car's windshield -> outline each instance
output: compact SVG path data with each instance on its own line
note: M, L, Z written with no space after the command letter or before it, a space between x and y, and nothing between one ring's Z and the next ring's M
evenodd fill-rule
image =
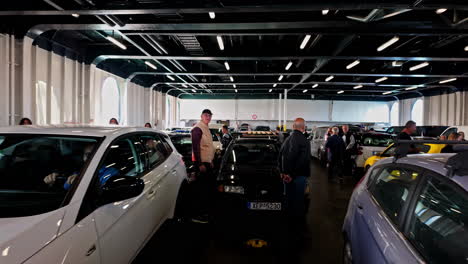
M386 147L393 143L393 140L391 135L379 134L365 134L362 136L361 145L365 146Z
M191 136L189 135L176 135L174 136L170 136L173 144L177 150L180 154L185 155L190 154L192 149L192 143Z
M0 217L14 217L34 215L56 210L61 207L67 194L83 170L85 164L97 147L99 141L95 138L46 135L2 134L0 138L0 201Z
M431 147L430 145L424 144L414 144L414 147L418 149L419 151L419 153L427 153L430 151ZM381 155L383 157L390 157L395 155L395 145L392 145L384 151Z
M236 164L240 165L247 164L259 164L257 165L273 164L277 162L278 151L277 147L273 142L267 141L264 142L258 141L254 142L245 142L234 144L232 148L228 152L227 162L231 164Z
M218 134L222 133L220 131L220 129L210 128L210 131L212 135L212 140L215 141L219 141Z
M421 126L423 127L418 127L418 135L424 136L427 137L437 137L441 136L444 131L449 127L447 126Z

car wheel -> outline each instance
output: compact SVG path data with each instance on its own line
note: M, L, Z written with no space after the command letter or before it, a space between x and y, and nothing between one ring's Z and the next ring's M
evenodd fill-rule
M188 183L189 182L186 181L182 182L182 183L177 197L175 210L174 215L174 220L178 221L179 222L185 222L189 212L189 199L188 194L189 188Z
M322 151L319 150L318 155L319 160L320 164L322 167L326 167L326 163L327 163L325 158L323 154L322 155Z
M304 207L305 205L304 210L305 208L304 214L307 215L309 210L310 204L310 198L307 194L304 198Z
M343 252L343 264L352 264L353 262L352 254L351 250L351 246L348 240L346 240L344 245Z

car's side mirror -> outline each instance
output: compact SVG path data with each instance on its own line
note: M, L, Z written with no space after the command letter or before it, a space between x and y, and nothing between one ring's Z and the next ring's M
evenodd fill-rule
M129 199L135 197L139 195L143 192L144 188L144 181L139 178L127 176L115 176L106 181L106 182L101 188L101 194L98 202L102 205L124 200Z

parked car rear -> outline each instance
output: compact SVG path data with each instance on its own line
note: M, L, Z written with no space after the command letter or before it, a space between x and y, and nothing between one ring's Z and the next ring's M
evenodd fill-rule
M396 160L390 159L381 160L372 167L355 189L351 198L343 227L343 231L345 242L343 258L345 263L436 263L466 263L468 255L468 174L466 162L461 157L459 165L454 165L452 172L446 169L447 164L455 154L417 154Z

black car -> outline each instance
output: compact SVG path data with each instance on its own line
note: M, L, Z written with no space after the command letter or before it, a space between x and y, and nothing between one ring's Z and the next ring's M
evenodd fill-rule
M170 137L173 144L177 150L182 156L182 158L187 168L188 167L192 164L192 145L191 134L185 133L183 134L169 134L169 138Z
M257 235L261 234L267 236L280 226L281 216L284 209L284 187L277 164L279 149L277 140L265 138L241 138L233 141L227 149L222 161L217 180L218 197L216 198L215 223L219 233L228 235L232 238L240 238L236 235Z
M255 129L255 131L271 131L270 127L268 126L257 126Z

